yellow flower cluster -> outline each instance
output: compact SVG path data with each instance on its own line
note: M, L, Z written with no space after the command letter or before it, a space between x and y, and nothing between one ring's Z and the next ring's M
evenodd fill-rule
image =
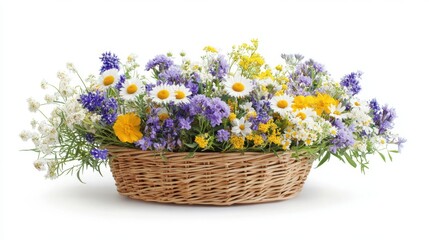
M207 46L203 48L204 51L213 53L217 53L218 52L217 49L211 46Z
M243 149L244 147L244 140L246 140L242 137L236 135L232 135L234 136L231 136L230 141L233 146L234 149Z
M260 135L256 134L252 134L247 136L246 135L246 139L250 141L254 141L253 142L255 146L259 146L263 145L264 141L263 137Z
M306 107L313 108L319 116L325 113L330 114L330 109L328 108L332 105L337 106L339 102L328 94L319 94L316 96L296 96L294 99L294 105L293 103L292 107L294 110L306 108Z
M196 136L195 139L195 143L197 143L200 148L206 148L208 144L208 140L204 137L206 136L200 135L198 136Z

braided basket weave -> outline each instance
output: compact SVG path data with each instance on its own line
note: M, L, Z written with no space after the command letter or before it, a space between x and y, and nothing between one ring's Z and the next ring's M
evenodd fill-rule
M231 153L197 152L193 158L185 158L189 154L184 152L165 153L167 160L161 158L153 152L114 146L107 146L111 157L110 166L119 193L130 198L156 202L184 204L226 205L268 202L288 199L294 197L302 188L312 165L312 160L305 156L293 158L287 153L278 157L271 153L246 152L245 154L237 153Z

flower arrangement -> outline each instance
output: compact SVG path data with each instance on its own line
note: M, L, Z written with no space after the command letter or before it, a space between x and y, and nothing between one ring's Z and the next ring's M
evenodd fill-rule
M78 85L72 84L72 77L66 72L58 72L59 86L42 81L41 88L55 90L54 94L46 94L43 104L31 98L28 102L30 112L40 112L44 119L40 121L31 120L32 131L22 131L20 137L24 140L32 140L35 146L32 150L39 154L34 164L38 170L47 170L47 178L53 178L65 174L76 173L79 179L85 169L90 168L100 171L100 166L108 163L109 155L106 146L113 145L151 151L164 158L165 152L188 152L189 157L198 152L272 152L279 155L284 152L305 153L319 160L318 167L333 156L363 171L368 167L367 155L378 153L384 161L393 152L398 152L405 140L392 133L393 123L396 116L394 109L386 105L382 106L375 99L368 101L359 99L361 72L354 72L344 76L340 82L333 81L323 65L311 59L306 60L300 55L281 55L282 63L273 67L267 64L258 51L258 40L232 47L232 51L225 55L219 53L216 48L208 46L203 49L204 53L199 62L193 62L183 53L176 57L171 54L157 56L145 64L143 74L134 54L129 56L124 63L117 56L109 52L102 54L101 59L102 65L98 76L91 75L83 79L72 64L67 64L68 71L79 80Z

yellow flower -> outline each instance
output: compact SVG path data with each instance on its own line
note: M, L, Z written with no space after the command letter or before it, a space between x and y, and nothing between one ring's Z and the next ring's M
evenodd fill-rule
M244 147L244 139L245 141L244 137L240 137L240 136L233 135L230 139L230 141L235 149L243 149Z
M279 145L280 145L281 141L281 140L280 136L274 135L276 134L271 134L268 138L268 142L273 143Z
M264 140L262 136L258 135L254 135L253 137L253 141L255 146L259 146L263 144L264 142Z
M231 122L235 120L236 118L236 114L234 113L230 113L229 118L229 119Z
M314 98L313 106L312 106L319 116L324 112L328 114L330 114L330 109L329 109L331 105L337 106L339 102L327 94L318 94L316 98Z
M196 136L195 139L195 143L197 143L200 148L206 148L208 144L208 140L206 139L204 138L206 137L199 135L201 136Z
M269 128L269 124L266 124L260 123L258 127L258 130L264 133L265 133L267 132Z
M126 113L128 114L118 116L117 120L113 126L114 132L121 142L127 142L132 143L142 138L143 134L140 131L140 127L141 119L134 113Z
M217 49L211 46L207 46L202 49L207 52L217 53L218 52Z
M278 71L282 71L283 69L282 65L278 65L274 68Z
M264 71L259 74L257 78L262 79L262 80L265 79L273 79L273 77L271 69L268 69Z

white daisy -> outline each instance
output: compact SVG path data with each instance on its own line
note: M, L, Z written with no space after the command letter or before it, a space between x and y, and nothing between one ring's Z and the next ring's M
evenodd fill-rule
M163 84L161 85L156 86L151 90L150 95L151 98L154 102L159 103L167 103L173 100L174 98L174 92L172 88L172 86Z
M250 128L252 124L252 123L248 121L244 118L243 117L239 119L234 119L232 122L233 127L232 128L231 132L237 135L247 136L247 135L251 134L252 130Z
M313 118L317 116L317 114L313 109L309 108L303 108L305 109L296 110L294 113L295 119L297 122L306 123L311 123L315 120Z
M117 69L110 69L105 71L100 75L99 79L99 83L98 85L100 89L106 89L110 87L115 86L116 84L120 79L119 73Z
M182 85L173 85L172 88L174 95L173 100L175 104L185 104L190 102L188 97L192 94L190 90L184 86Z
M270 101L271 108L272 108L274 112L279 113L283 118L287 113L292 111L292 107L293 99L291 96L285 94L285 95L278 96L274 96Z
M243 104L242 103L239 107L241 108L239 109L242 109L247 112L255 112L255 110L252 106L252 103L251 102L247 102Z
M254 87L251 80L238 75L234 76L236 77L231 78L227 78L227 79L225 83L225 89L229 96L240 98L248 95L252 91Z
M142 90L142 82L136 79L132 79L130 80L126 80L124 84L123 83L123 87L120 91L120 96L125 100L134 100L136 97L137 96L141 94Z
M342 113L344 112L346 108L340 103L336 106L333 104L332 103L329 107L330 112L330 116L335 118L338 119L342 119L347 118L347 114Z

